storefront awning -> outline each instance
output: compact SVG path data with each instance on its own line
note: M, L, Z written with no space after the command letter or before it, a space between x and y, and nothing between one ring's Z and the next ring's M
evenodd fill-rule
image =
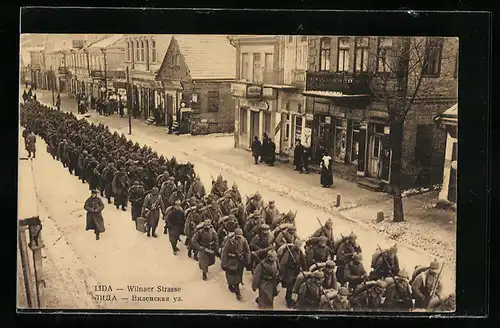
M329 98L352 98L369 97L369 95L367 94L359 94L353 95L349 94L345 94L341 92L325 91L309 91L305 90L307 91L302 92L303 95L316 97Z

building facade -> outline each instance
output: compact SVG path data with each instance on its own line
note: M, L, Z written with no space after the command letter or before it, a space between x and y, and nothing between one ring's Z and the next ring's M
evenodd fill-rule
M132 112L135 117L140 117L147 119L154 115L154 109L160 106L166 106L162 102L161 94L163 87L156 79L156 76L171 40L171 35L163 34L134 34L130 35L125 35L125 50L126 64L129 68L129 80L127 100L129 99Z
M226 37L221 35L174 35L171 40L156 78L163 88L160 92L160 104L159 108L167 125L169 116L173 121L173 128L183 123L195 130L203 123L210 124L215 127L219 125L219 131L225 124L232 132L232 123L234 119L234 105L231 93L231 84L235 79L234 69L236 60L235 49Z
M45 46L41 46L37 47L33 47L29 49L30 57L30 67L31 79L33 86L35 90L38 88L45 89L47 85L46 81L46 75L45 73L46 69L45 60L45 56L44 52L45 50Z
M375 189L386 188L390 190L392 159L392 151L389 146L390 126L388 104L390 97L395 95L393 87L404 57L400 50L405 39L416 47L408 51L409 69L405 71L407 84L407 98L415 91L414 101L404 120L402 166L402 186L407 187L440 182L442 175L442 160L444 152L444 135L433 123L433 117L457 101L458 91L456 72L458 49L458 38L347 37L309 37L309 55L306 88L306 114L314 116L312 121L306 120L306 128L311 129L312 160L318 164L325 150L332 157L334 173L355 181L362 186Z

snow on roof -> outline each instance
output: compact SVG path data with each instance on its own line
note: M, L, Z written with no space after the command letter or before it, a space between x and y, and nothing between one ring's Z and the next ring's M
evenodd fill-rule
M179 35L174 37L178 44L190 72L192 79L235 79L236 73L236 49L230 43L225 35Z
M329 97L333 98L342 97L362 97L369 96L366 94L345 94L341 92L325 91L304 91L303 93L304 95L308 95L320 97Z
M124 35L122 34L116 34L104 38L98 41L93 43L88 46L90 48L97 48L101 49L103 48L107 48L113 45L122 39L123 39Z

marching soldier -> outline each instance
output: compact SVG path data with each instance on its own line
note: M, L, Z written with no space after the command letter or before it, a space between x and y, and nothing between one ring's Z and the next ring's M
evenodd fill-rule
M254 198L250 198L245 209L245 210L247 214L255 213L257 211L261 212L261 199L260 199L256 197L252 197Z
M300 310L318 310L319 308L321 298L323 295L322 287L321 285L324 278L324 273L321 271L315 271L308 277L304 283L300 286L297 299L296 308Z
M234 236L227 241L223 247L221 258L221 267L223 271L225 271L229 290L233 293L235 293L238 300L241 300L242 298L239 286L242 282L243 271L245 267L250 271L250 251L248 243L243 237L243 231L239 228L234 231Z
M350 290L355 290L358 285L367 280L368 276L364 268L362 261L362 255L358 253L353 255L352 260L343 266L344 271L342 275L344 283L347 282ZM337 273L341 269L337 268Z
M288 243L294 243L296 239L297 240L299 239L296 233L296 227L291 225L286 227L285 228L285 229L279 233L275 239L275 243L278 248Z
M159 175L157 178L156 182L156 186L160 189L163 184L163 183L167 181L170 176L169 172L166 170L164 170L163 174Z
M135 223L136 219L141 216L142 208L143 202L144 204L145 190L144 188L139 181L134 181L133 185L129 190L128 192L131 205L131 213L132 219Z
M279 264L279 268L281 279L282 288L286 288L286 293L285 298L288 309L289 308L293 307L293 301L292 296L293 288L295 284L298 274L305 269L305 258L304 254L301 249L302 242L299 240L295 240L292 246L286 244L283 253L282 257Z
M144 202L142 208L142 217L147 218L147 228L148 226L147 236L150 237L151 235L155 238L157 238L156 231L159 221L160 215L160 211L163 211L164 207L162 199L159 195L158 188L154 187L150 193L145 197Z
M194 259L198 261L198 252L192 243L192 238L194 235L196 226L203 221L203 205L200 201L196 206L196 210L190 211L186 216L186 220L184 228L184 232L188 241L188 246L187 244L188 252L188 257L190 257L194 254Z
M103 221L102 210L104 209L104 205L102 201L98 196L97 190L91 190L91 196L85 201L84 208L87 212L86 217L86 230L93 230L96 236L96 240L100 240L100 234L105 232L104 219Z
M315 263L325 262L334 258L334 255L330 249L327 245L328 239L324 236L319 238L316 244L308 248L306 252L306 263L307 267L311 266Z
M276 207L275 202L274 200L270 200L268 205L264 208L263 214L265 223L269 225L270 227L272 224L272 223L280 213L279 212L278 208Z
M105 181L103 178L103 173L108 164L106 157L102 157L101 160L96 168L99 174L98 176L99 180L99 190L102 198L103 196L104 198Z
M121 209L126 212L126 208L128 201L128 195L127 193L129 188L129 184L128 177L123 166L122 166L119 171L115 173L112 184L114 197L114 204L118 210L121 205Z
M440 280L439 272L440 266L436 259L430 263L429 269L422 272L416 276L411 285L415 302L415 308L427 308L430 302L440 298L442 294L442 284Z
M259 233L253 237L249 245L252 252L252 260L253 264L252 266L254 269L258 262L263 260L270 250L274 249L274 237L270 231L270 227L266 224L262 224L260 227L260 233Z
M357 236L352 232L350 235L340 240L340 244L337 249L336 255L337 273L337 279L343 286L345 282L344 277L344 270L346 263L350 262L354 254L361 253L361 247L357 243Z
M192 238L192 243L193 247L197 250L198 254L198 260L199 266L202 271L202 276L203 280L207 280L207 275L209 267L215 264L215 255L219 247L216 233L208 219L203 222L203 228L197 231Z
M255 232L254 228L258 227L264 223L264 221L261 217L260 212L256 210L251 216L249 216L243 230L244 232L245 237L247 241L251 241L254 235L252 234Z
M319 309L323 310L344 311L352 310L348 299L349 293L348 289L342 286L338 291L334 290L327 292L321 298Z
M312 265L309 269L309 271L313 272L318 269L324 273L324 278L322 284L323 289L327 290L338 290L340 286L336 279L335 270L336 266L334 261L330 260L322 263L316 263Z
M28 157L31 158L32 153L33 154L33 158L35 158L36 152L36 137L32 130L30 131L25 140L26 144L26 149L28 153Z
M242 202L242 198L240 193L238 189L238 187L236 183L233 183L231 190L228 191L228 192L231 196L232 200L237 204L241 204Z
M177 201L179 201L181 204L184 203L185 199L185 195L183 191L183 185L179 183L177 186L177 189L172 192L168 200L168 205L172 205Z
M113 197L113 187L112 187L114 176L117 171L115 167L113 162L111 162L105 170L104 168L103 174L105 186L104 194L107 199L109 205L110 203L111 205L111 197Z
M170 205L169 200L170 197L173 192L176 188L175 182L175 178L171 176L167 180L167 181L162 184L160 191L160 195L164 204L166 205Z
M239 228L238 223L235 217L231 213L231 215L223 217L220 218L219 228L218 229L217 234L219 242L219 245L222 245L223 241L229 233L236 231L234 230L238 228Z
M408 275L405 270L401 270L394 278L387 278L388 286L386 292L384 303L384 308L391 310L398 310L407 311L413 308L412 293L410 285L408 281Z
M332 228L333 224L331 219L328 219L324 225L316 230L316 231L312 236L311 235L310 242L314 242L315 241L323 236L327 238L327 245L332 251L334 248L334 237L333 230Z
M279 272L277 258L277 253L273 250L269 250L263 260L259 261L253 273L252 282L252 289L254 292L258 290L258 296L256 299L259 309L265 309L272 310L273 308L274 299L278 294L277 286L279 282Z
M373 270L370 274L370 279L375 280L382 279L386 277L390 277L399 273L399 260L397 256L397 252L398 250L396 244L388 250L380 251L382 250L377 251L372 257L372 268Z
M196 176L188 191L187 196L189 198L194 196L195 197L199 199L202 199L206 194L205 188L199 176Z
M221 198L228 189L227 187L227 183L223 180L222 174L217 177L217 180L213 182L212 188L211 190L211 194L214 194L217 198Z
M166 233L168 228L169 240L171 244L174 255L175 255L179 252L179 248L177 247L177 243L180 239L180 235L183 230L185 222L184 212L181 206L181 202L177 199L174 204L173 209L167 214L165 219L166 223L164 232Z
M357 287L354 292L351 296L350 302L354 310L369 311L380 311L383 307L383 296L387 287L387 283L381 279L377 281L364 284Z
M226 193L222 199L220 203L220 207L223 214L227 216L227 215L231 214L231 210L235 208L237 206L236 205L233 201L230 194L228 193Z

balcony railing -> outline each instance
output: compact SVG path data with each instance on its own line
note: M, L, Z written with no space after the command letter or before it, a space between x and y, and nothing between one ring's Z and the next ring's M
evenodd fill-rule
M347 94L370 94L369 77L366 75L359 74L355 75L341 73L327 72L307 72L306 83L306 89L312 91L324 91L341 92Z

